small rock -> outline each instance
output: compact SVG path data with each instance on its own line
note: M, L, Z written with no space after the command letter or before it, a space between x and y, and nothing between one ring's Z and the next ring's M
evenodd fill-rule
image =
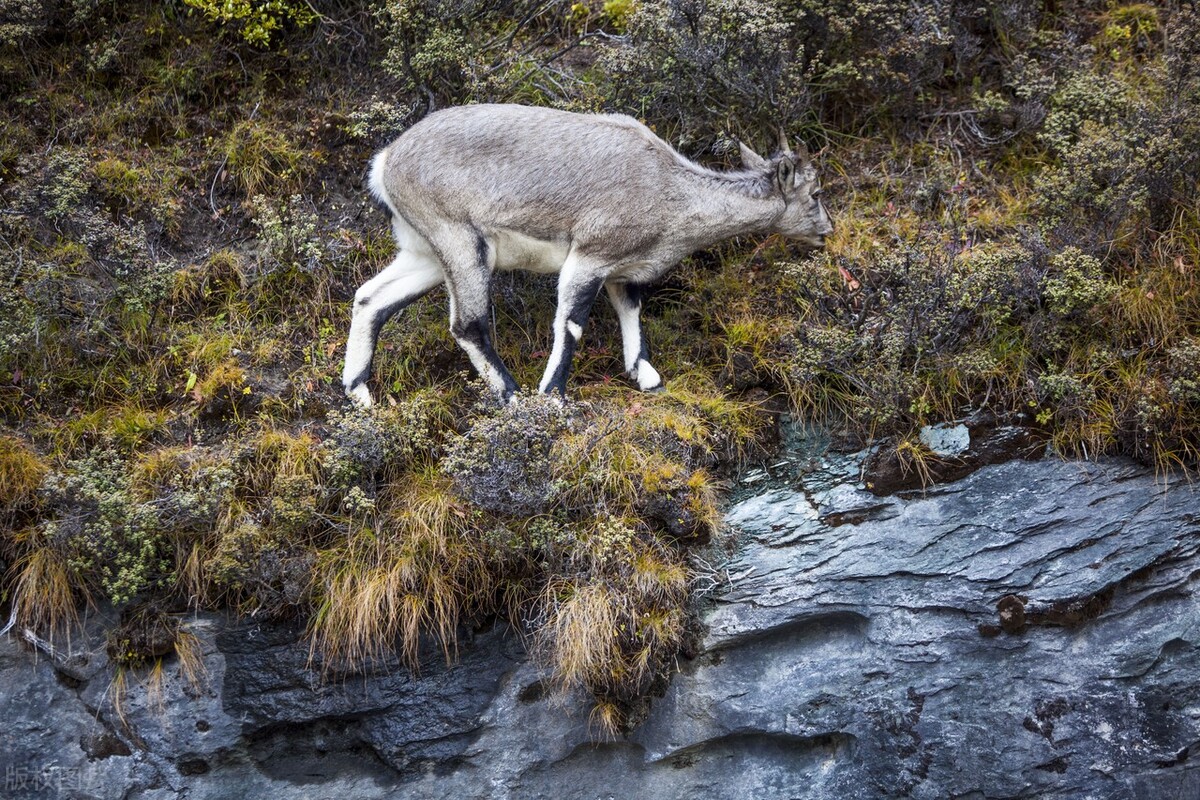
M941 423L933 426L925 426L920 430L919 439L928 449L936 455L945 457L958 456L966 452L971 444L970 432L965 424L957 424Z

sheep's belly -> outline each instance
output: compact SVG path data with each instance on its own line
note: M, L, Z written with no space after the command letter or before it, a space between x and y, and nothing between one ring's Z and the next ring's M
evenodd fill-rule
M492 243L495 250L495 268L501 270L524 270L545 273L555 273L560 271L569 251L569 244L565 241L549 241L535 238L510 230L501 230L494 233Z

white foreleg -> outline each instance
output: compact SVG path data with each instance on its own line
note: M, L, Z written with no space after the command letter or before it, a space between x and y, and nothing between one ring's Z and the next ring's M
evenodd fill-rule
M655 391L662 389L662 380L656 369L649 363L647 345L640 321L641 301L641 285L623 281L608 281L605 285L610 301L617 313L622 336L625 369L630 378L636 382L642 391Z
M545 393L556 391L565 396L567 379L575 350L581 338L593 304L604 280L602 267L598 264L589 263L570 252L561 272L558 287L558 303L553 328L553 345L546 369L539 385L539 391Z

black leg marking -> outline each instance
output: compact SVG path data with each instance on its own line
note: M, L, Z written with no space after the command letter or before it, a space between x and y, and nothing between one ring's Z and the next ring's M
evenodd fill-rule
M640 284L626 281L623 285L624 292L629 304L631 307L640 308L642 301L644 287Z
M486 319L476 319L457 327L451 332L457 337L463 339L479 349L487 363L495 370L504 384L503 398L506 399L520 388L495 350L490 339L489 325Z
M391 208L381 199L375 196L373 192L368 192L368 195L379 210L383 211L388 217L389 221L394 218L394 214Z
M377 344L380 333L384 325L396 314L421 297L423 294L401 300L378 310L371 316L371 342Z
M377 310L370 317L370 333L371 355L364 369L346 385L347 390L352 390L367 381L370 377L375 353L382 328L390 319L405 308L429 293L430 289L395 302ZM370 304L370 298L365 298L355 304L361 309L367 309Z
M476 252L479 264L486 270L490 268L489 259L490 251L488 243L485 237L481 234L476 237Z
M585 325L590 315L591 310L604 283L604 278L597 278L584 285L577 295L567 315L567 319L581 326Z
M575 349L575 343L573 337L568 337L564 342L561 359L546 388L546 393L556 392L565 397L566 393L566 385Z
M584 285L577 294L566 316L567 321L578 325L581 330L586 324L595 301L604 283L604 278L597 278ZM547 393L554 391L565 397L566 393L566 384L578 342L568 329L564 337L562 355L546 388Z
M563 343L562 356L546 388L546 393L556 392L565 397L566 393L566 385L576 346L575 338L568 334Z
M645 326L640 320L644 291L644 285L633 283L625 283L625 295L630 305L639 315L638 329L640 342L639 347L639 360L649 362L648 341L645 332ZM662 386L661 382L657 385Z

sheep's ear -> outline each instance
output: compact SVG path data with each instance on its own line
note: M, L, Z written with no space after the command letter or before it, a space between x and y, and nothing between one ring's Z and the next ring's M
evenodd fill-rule
M779 189L785 193L790 191L794 188L795 168L795 163L791 157L786 155L779 159L776 168L776 183Z
M795 154L802 165L807 165L811 163L811 159L809 151L806 144L802 141L799 141Z
M758 169L767 166L767 161L750 148L744 142L738 141L741 159L743 166L748 169Z
M790 153L791 149L787 137L786 132L782 126L778 126L777 131L779 153Z

